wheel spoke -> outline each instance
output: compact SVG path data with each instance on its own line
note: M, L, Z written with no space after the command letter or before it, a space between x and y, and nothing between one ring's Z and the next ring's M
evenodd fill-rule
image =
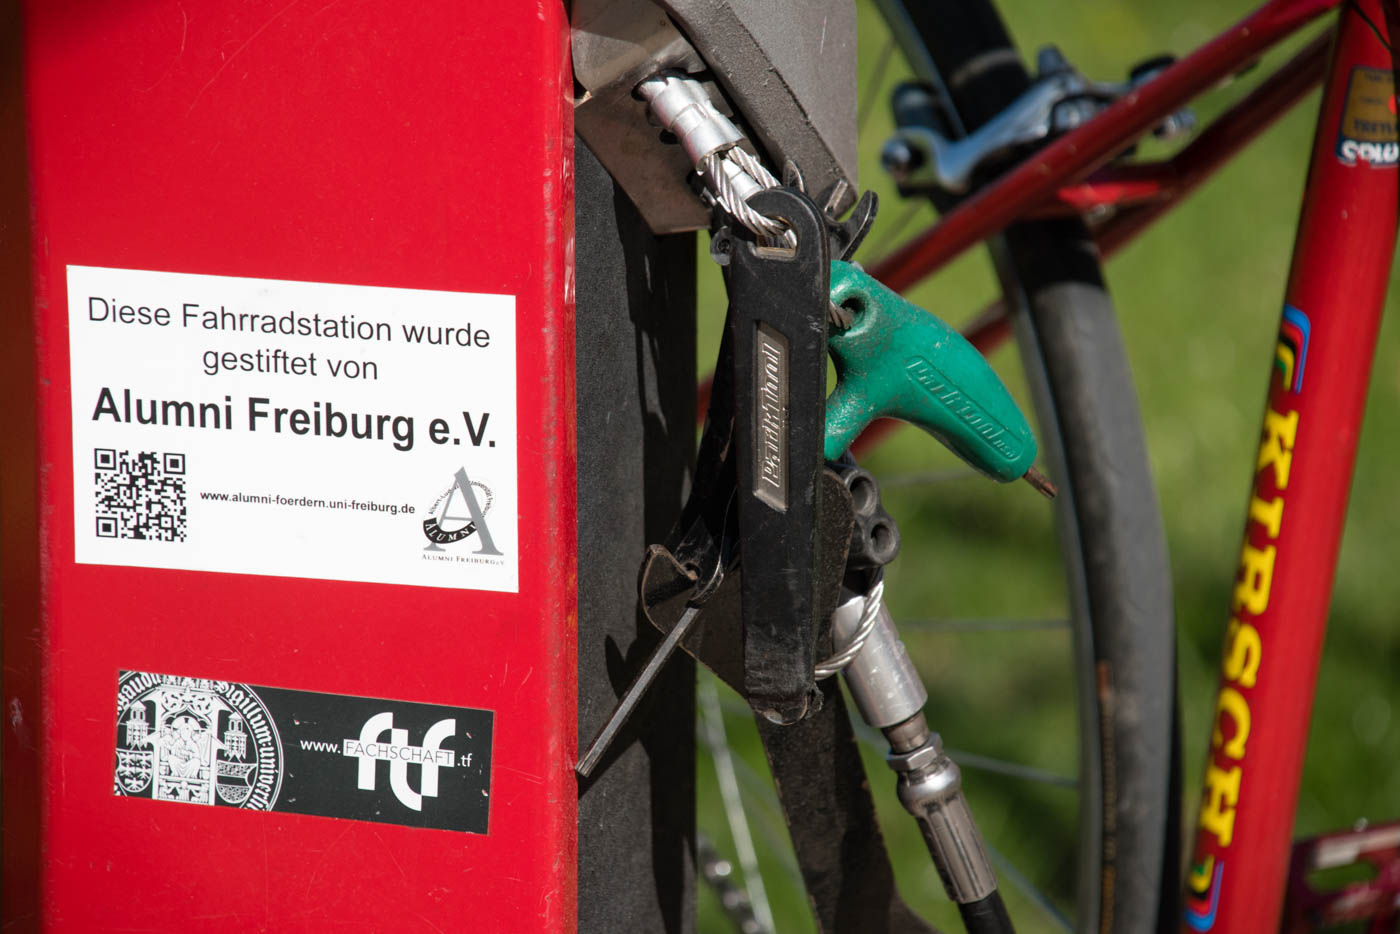
M757 934L773 934L772 927L765 927L758 917L750 894L743 884L734 880L732 863L719 854L714 845L703 832L696 832L696 855L700 877L710 886L736 931L746 932L753 931Z
M785 818L780 801L769 777L756 771L744 757L731 757L741 790L750 802L757 802L757 819L750 821L751 826L756 827L772 853L776 855L792 882L800 887L803 883L800 870L791 849ZM722 712L752 722L753 711L750 707L726 691L717 699Z
M878 751L883 755L888 752L888 745L880 733L866 723L863 719L851 718L851 724L855 735L858 741Z
M994 619L923 619L901 620L896 624L901 630L906 628L927 631L959 632L974 631L1011 631L1069 629L1070 621L1066 619Z
M887 38L877 58L863 98L858 109L858 134L862 134L866 125L876 106L884 83L884 77L896 45L893 35Z
M1024 896L1035 904L1063 931L1074 932L1074 925L1043 892L1037 887L1011 862L991 845L987 844L990 858L1002 875Z
M964 466L955 466L942 468L898 474L880 480L881 489L916 486L935 485L979 477L982 475Z
M698 690L704 739L710 750L717 776L726 815L754 915L765 931L775 931L775 925L759 868L748 818L740 792L732 753L727 740L718 694L712 677L704 677L699 681Z
M947 748L946 753L958 764L965 767L1044 784L1071 789L1078 789L1079 783L1076 778L1060 775L1043 769L964 751Z
M776 855L792 885L800 887L805 885L796 857L791 847L788 829L775 793L769 783L750 767L746 767L740 759L738 773L742 787L749 795L767 806L757 812L765 819L755 822L771 853Z

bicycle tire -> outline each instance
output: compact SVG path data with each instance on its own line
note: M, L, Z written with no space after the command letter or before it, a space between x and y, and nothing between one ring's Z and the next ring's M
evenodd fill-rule
M1175 748L1175 657L1169 574L1136 399L1111 300L1102 285L1057 274L1052 281L1027 285L1025 306L1017 315L1017 344L1036 391L1043 447L1062 483L1057 509L1067 573L1073 577L1069 591L1086 609L1073 614L1088 625L1075 625L1081 724L1081 781L1098 782L1088 796L1096 805L1081 816L1081 841L1097 841L1097 847L1081 846L1081 862L1080 929L1107 932L1174 931L1176 918L1162 894L1176 891L1178 824ZM1009 253L1022 255L1048 233L1043 229L1009 231ZM1025 263L1017 263L1025 283Z
M1179 745L1176 739L1174 630L1169 566L1134 385L1117 321L1088 230L1076 219L1020 223L1000 237L993 251L1012 312L1016 341L1038 412L1042 449L1062 487L1056 510L1072 605L1081 738L1081 816L1077 928L1081 931L1135 932L1175 930L1179 866ZM1029 78L990 0L932 0L907 9L899 0L882 0L880 5L917 73L941 85L963 127L971 131L999 112L1029 85ZM940 211L953 206L952 198L935 198Z

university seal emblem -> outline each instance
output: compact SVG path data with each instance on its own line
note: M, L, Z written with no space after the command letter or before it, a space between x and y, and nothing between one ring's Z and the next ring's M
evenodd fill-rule
M118 684L116 764L114 794L198 804L272 810L281 787L284 759L280 738L266 706L251 688L243 684L141 672L121 672Z

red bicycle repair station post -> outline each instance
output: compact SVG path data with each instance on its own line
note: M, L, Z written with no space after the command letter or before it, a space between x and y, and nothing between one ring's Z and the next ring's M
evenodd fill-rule
M1344 7L1320 114L1273 368L1237 580L1234 587L1186 902L1183 931L1250 932L1278 930L1312 702L1377 331L1395 248L1398 196L1395 86L1391 54L1383 40L1388 22L1380 0L1360 0Z
M7 31L0 222L13 249L4 251L0 426L3 653L3 919L7 930L560 931L575 925L576 616L572 132L568 21L561 3L290 3L280 0L95 4L76 0L31 0Z

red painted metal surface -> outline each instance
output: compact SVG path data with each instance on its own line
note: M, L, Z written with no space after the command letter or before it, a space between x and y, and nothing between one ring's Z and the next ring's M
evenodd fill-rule
M1235 584L1183 925L1183 931L1250 932L1278 930L1306 738L1335 565L1379 320L1395 249L1397 170L1392 149L1388 164L1345 163L1339 134L1351 82L1359 67L1373 67L1371 81L1389 81L1389 100L1369 105L1388 116L1374 124L1395 140L1395 105L1390 54L1358 10L1385 29L1381 0L1362 0L1346 8L1320 115L1274 365L1238 577Z
M36 0L25 7L22 76L15 55L4 56L2 223L8 243L32 247L4 252L3 443L4 792L3 916L6 930L570 930L575 920L575 495L572 272L572 140L567 22L563 5L502 2L465 9L459 3L288 3L283 0L114 3ZM521 556L519 594L75 564L65 266L69 264L516 295ZM496 716L489 834L484 835L113 796L114 701L118 668L181 673L255 684L490 709Z
M976 243L1009 225L1029 208L1053 197L1060 188L1081 180L1185 103L1323 12L1337 5L1340 0L1271 0L1220 36L1170 67L1140 89L1122 97L1092 121L1062 137L950 212L940 223L872 268L872 274L897 292L905 290Z
M1053 199L1032 212L1032 216L1054 216L1069 213L1082 213L1100 207L1130 205L1169 198L1179 183L1171 161L1155 163L1132 163L1120 166L1106 166L1080 182L1062 187L1055 195Z
M1133 232L1140 232L1144 223L1158 218L1174 203L1191 192L1313 89L1323 78L1334 33L1330 29L1312 41L1241 100L1229 108L1176 155L1165 161L1104 166L1081 182L1061 188L1053 200L1034 213L1082 212L1104 206L1146 206L1150 209L1134 213ZM1115 242L1120 233L1107 241Z
M1127 244L1196 189L1224 164L1294 106L1320 82L1325 74L1334 31L1329 30L1314 39L1272 75L1220 116L1194 140L1166 164L1173 182L1167 197L1121 211L1094 231L1101 252L1106 258Z
M1400 919L1400 821L1325 834L1300 841L1293 848L1289 872L1288 892L1281 931L1285 934L1301 934L1348 924L1367 922L1367 934L1387 934L1394 931ZM1310 878L1313 872L1359 864L1369 869L1372 877L1336 887L1317 886Z

